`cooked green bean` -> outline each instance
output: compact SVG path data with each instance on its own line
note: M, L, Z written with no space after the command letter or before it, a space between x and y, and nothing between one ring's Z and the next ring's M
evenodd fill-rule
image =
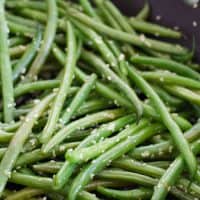
M91 145L99 141L100 139L105 138L112 134L112 133L117 131L124 127L126 125L134 121L134 117L132 115L128 115L128 116L123 117L116 120L107 124L105 124L101 125L98 129L94 129L92 133L81 142L80 143L75 150L79 150L83 148ZM59 171L54 178L54 184L56 188L60 188L65 184L66 184L69 178L75 170L77 166L77 165L73 163L69 163L67 160Z
M163 122L170 132L173 138L173 140L176 145L176 146L182 154L192 177L195 176L197 167L196 159L190 148L188 143L185 138L184 138L181 130L174 120L171 117L168 111L163 102L162 102L157 94L151 87L134 69L129 67L128 70L129 70L129 74L131 78L143 91L152 101L154 104L156 110L158 111Z
M137 19L142 20L146 20L148 17L150 12L150 8L148 0L147 2L146 0L144 6L136 16Z
M107 79L115 84L122 90L133 105L135 108L137 115L138 119L142 116L143 112L143 108L141 102L135 93L129 86L128 84L127 84L114 73L103 61L93 54L89 52L85 51L83 53L82 51L82 56L81 58L93 65L93 66L97 68L97 70L102 72L107 78Z
M94 74L90 76L87 81L80 89L77 93L73 100L69 106L64 113L63 113L61 118L60 121L63 124L67 124L72 116L80 106L85 100L89 94L91 90L95 83L96 75Z
M121 142L106 152L104 153L96 159L90 164L87 165L78 175L74 180L71 186L70 187L68 196L69 200L75 200L77 195L88 182L92 179L95 174L103 169L106 165L130 150L153 135L159 130L159 125L154 125L156 126L151 126L146 129L143 130L137 134L128 138L124 141Z
M130 23L133 28L137 31L143 32L144 33L153 34L154 36L158 36L172 38L179 38L181 37L181 33L177 31L173 30L169 28L163 27L159 25L147 22L140 20L136 19L138 18L131 17L130 19Z
M177 85L184 86L189 88L200 89L200 85L199 81L194 80L190 78L187 78L182 76L176 75L167 71L156 71L154 72L141 72L141 75L147 80L158 82L162 84L172 84Z
M144 40L139 37L132 34L116 30L105 25L103 23L97 22L86 15L82 13L70 8L68 11L71 16L76 19L87 25L95 30L100 33L105 34L112 38L120 41L129 43L137 46L151 48L151 49L163 52L174 54L183 54L187 53L187 50L179 46L176 46L169 43L161 42L160 42L156 40L148 39L144 38Z
M24 121L19 128L14 136L13 136L11 141L6 152L3 157L0 164L0 174L1 178L0 183L0 194L1 196L4 189L11 172L12 168L16 161L18 156L21 151L23 147L24 142L26 141L35 122L47 107L48 105L52 100L55 94L51 94L42 100L39 104L35 106L31 112L27 115Z
M66 63L64 70L64 75L61 82L55 101L49 116L48 121L45 127L42 135L41 138L42 143L47 143L50 139L56 127L56 124L60 115L63 105L69 91L73 78L74 70L76 62L76 55L75 57L76 49L76 39L74 33L73 27L69 21L67 24L67 33L68 31L67 40L68 50L67 54Z
M57 9L56 2L52 0L49 0L47 1L48 5L48 20L44 35L44 39L40 49L39 50L38 54L31 66L28 72L28 76L31 78L33 78L38 75L46 59L46 58L48 55L54 39L56 33L57 21Z
M19 78L20 74L24 74L26 72L27 68L34 57L39 47L41 40L41 38L42 34L40 29L38 29L36 34L33 40L32 44L30 44L27 48L25 52L21 58L14 67L12 74L13 78L14 82L15 81Z
M2 87L3 103L4 117L4 121L7 122L11 122L13 119L13 114L15 105L14 98L13 86L12 75L11 63L10 61L9 48L8 37L9 31L5 17L5 7L4 9L5 0L2 0L0 3L0 30L1 28L0 35L0 41L1 45L0 50L0 58L1 62L0 63L0 67Z
M131 61L135 64L150 65L154 67L157 67L163 69L169 70L178 74L188 77L198 80L200 80L200 74L197 72L193 70L187 66L183 64L167 59L162 58L158 58L142 56L135 56L131 58Z
M186 88L178 86L165 86L165 87L168 91L174 95L184 99L194 104L200 105L200 94L196 93L195 92L195 91L190 90Z
M43 145L42 151L45 153L46 151L46 153L52 149L57 145L61 143L63 140L67 138L67 136L71 134L75 131L79 129L82 129L93 126L96 124L108 121L116 118L119 117L124 114L125 111L122 109L112 109L114 110L109 110L103 111L93 114L91 114L89 115L74 121L70 123L55 134L47 143Z
M120 199L118 200L125 199L123 200L130 199L148 199L150 198L152 194L152 190L151 189L143 188L136 189L132 190L127 190L121 191L123 190L119 191L121 190L108 189L103 187L99 187L98 186L97 191L103 195L104 195L109 198Z

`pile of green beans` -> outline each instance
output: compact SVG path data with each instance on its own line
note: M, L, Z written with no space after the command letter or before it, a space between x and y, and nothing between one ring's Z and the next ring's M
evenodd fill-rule
M149 4L146 0L143 8L134 16L130 17L126 16L109 0L81 0L77 1L55 0L38 1L34 0L0 0L0 85L1 89L0 112L0 200L108 200L112 199L121 200L137 199L168 200L174 199L185 200L198 200L200 196L200 91L200 69L198 63L193 62L193 52L176 43L168 42L162 38L171 38L175 41L183 36L181 32L148 21L150 10Z

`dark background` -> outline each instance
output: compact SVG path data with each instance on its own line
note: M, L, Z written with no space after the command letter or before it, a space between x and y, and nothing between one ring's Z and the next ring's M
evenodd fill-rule
M195 37L196 45L196 52L195 57L200 63L200 7L196 8L194 8L191 6L187 5L184 1L180 0L149 0L149 1L151 8L151 12L150 21L154 21L157 23L168 26L174 28L172 27L178 26L180 29L184 34L184 38L181 39L180 43L181 43L191 49L192 48L192 44L193 36ZM127 15L131 16L135 16L139 10L143 7L144 1L142 0L113 0L113 1L121 10L121 11ZM160 21L156 20L156 16L161 16L161 17ZM194 21L196 21L197 25L196 27L192 26Z

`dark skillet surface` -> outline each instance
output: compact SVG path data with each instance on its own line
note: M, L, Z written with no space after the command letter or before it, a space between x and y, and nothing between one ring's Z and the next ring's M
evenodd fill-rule
M195 37L196 45L196 53L195 57L197 58L198 62L200 62L200 7L196 8L191 7L186 4L181 0L149 0L151 7L151 12L150 21L153 21L159 24L165 25L174 28L172 27L178 26L180 29L184 34L184 38L181 39L180 43L181 43L191 49L192 45L193 36ZM144 0L113 0L113 1L121 10L121 11L127 15L132 16L136 15L137 12L142 8ZM161 16L161 17L160 21L156 20L156 16ZM197 24L197 26L193 26L193 25L194 20Z

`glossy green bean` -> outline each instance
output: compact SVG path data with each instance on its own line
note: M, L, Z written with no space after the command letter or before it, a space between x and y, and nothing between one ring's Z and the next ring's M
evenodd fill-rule
M13 80L15 81L19 78L20 74L24 74L26 72L27 68L31 62L35 55L39 47L41 40L42 34L40 28L36 30L38 31L33 39L33 40L32 44L29 45L26 50L22 57L20 59L14 67L12 72Z
M88 147L84 147L80 149L72 151L73 152L66 152L66 156L65 156L67 160L73 163L79 163L86 162L98 156L102 153L106 151L115 145L119 143L132 135L133 135L139 131L147 125L147 121L145 120L141 120L139 124L136 127L136 124L133 124L119 133L117 135L99 142L95 144Z
M183 54L187 53L187 50L179 46L175 46L169 43L162 42L156 41L158 40L147 39L145 38L144 40L139 37L132 34L123 32L118 30L116 30L100 22L97 22L91 18L84 14L74 9L69 8L67 12L68 12L69 15L87 25L95 30L112 38L113 39L132 44L136 46L145 47L155 50L168 53L175 54Z
M170 166L165 172L160 179L158 184L157 185L154 189L154 194L153 192L152 200L156 200L165 199L169 189L170 188L176 183L177 179L180 175L184 168L184 160L183 156L179 156L174 160ZM191 149L192 147L193 152L196 153L200 152L200 140L197 140L197 141L193 143ZM181 182L180 180L179 182Z
M7 122L11 122L13 119L13 114L15 105L14 98L13 85L12 76L12 72L10 59L9 50L8 36L9 30L7 26L7 22L5 18L5 7L4 9L5 4L5 0L2 0L0 3L0 30L1 28L0 35L0 44L1 42L0 51L0 58L1 62L0 63L0 67L2 87L3 103L4 117L4 121Z
M14 193L14 194L9 195L4 199L7 200L17 200L30 199L30 198L38 196L44 194L44 191L39 189L30 188L26 188L21 190L20 190Z
M91 145L97 142L102 138L105 138L109 136L114 132L118 131L126 125L134 121L134 119L133 115L128 115L124 117L122 117L107 124L105 124L101 125L98 129L94 130L91 134L82 141L80 143L75 150L79 150L83 148ZM54 178L54 184L56 188L60 188L65 184L67 183L69 178L75 170L77 167L78 166L74 163L69 163L67 160L59 171Z
M146 20L148 17L150 12L150 8L149 3L148 1L145 1L145 3L143 7L136 16L137 19L142 20Z
M87 128L95 125L96 124L112 120L123 115L126 112L122 109L112 109L114 110L109 110L103 111L93 114L91 114L89 115L74 121L69 124L56 133L49 141L48 143L43 145L42 150L45 154L46 151L46 153L52 149L57 145L61 143L63 140L67 138L67 136L71 134L75 131L81 129Z
M182 86L188 87L189 88L200 89L200 85L199 81L193 80L193 79L178 75L176 75L167 71L157 71L153 72L141 72L141 75L147 80L153 81L154 82L158 82L162 84L172 84Z
M64 68L64 73L58 92L53 105L46 125L42 134L41 139L42 143L47 143L50 139L55 130L57 121L58 121L64 102L68 94L71 84L73 80L74 70L76 62L76 55L75 57L76 51L76 39L74 34L74 30L72 25L69 21L67 24L67 32L68 30L67 39L67 43L68 49L65 67Z
M120 199L118 200L125 199L123 200L136 199L148 199L150 198L152 194L152 190L151 189L143 188L135 189L131 190L127 190L121 191L123 190L118 190L110 189L102 187L98 187L97 190L99 193L109 198Z
M200 74L187 66L183 64L167 59L162 58L158 58L143 56L135 56L131 58L131 61L135 64L150 65L154 67L157 67L163 69L169 70L178 74L191 78L198 80L200 80Z
M129 109L133 110L133 107L131 103L125 98L116 91L110 87L97 80L95 90L104 97L109 99L113 100L115 104L123 106ZM160 120L160 117L152 107L145 104L143 104L144 110L144 114L153 118L157 120ZM187 122L188 121L183 120L180 116L174 115L172 115L173 118L180 127L184 130L186 130L192 126ZM62 65L64 64L65 57L63 52L56 46L54 44L53 52L55 56ZM77 77L79 79L84 82L86 79L87 81L87 76L82 70L77 67L75 70L75 74Z
M45 29L44 35L44 39L43 43L40 48L38 54L35 59L30 68L28 72L28 76L31 78L35 77L40 71L48 55L52 45L53 41L55 37L57 25L57 9L56 2L52 0L49 0L47 1L48 5L48 20L47 25Z
M0 174L1 178L0 183L0 194L1 196L4 189L8 179L10 177L11 171L17 159L19 154L22 150L23 146L29 135L31 130L34 125L35 122L48 106L48 105L52 100L55 94L51 94L42 100L39 104L35 106L31 112L27 115L24 121L19 128L14 136L13 136L11 141L1 161L0 166Z
M143 112L143 107L141 102L137 96L133 89L130 88L128 84L127 84L114 73L102 60L93 54L89 52L85 51L82 51L82 55L81 58L93 65L98 71L100 71L107 77L108 81L110 81L118 86L122 92L126 95L129 100L133 105L135 108L137 115L138 119L142 116Z
M68 195L69 200L75 200L77 196L77 195L88 182L92 179L94 175L103 169L106 165L130 150L153 135L159 130L159 126L155 125L156 126L151 126L135 135L130 137L124 141L123 141L104 153L96 159L90 164L87 165L77 176L70 187Z
M176 123L171 117L163 102L161 101L159 97L151 87L134 69L129 67L129 69L128 67L130 77L142 90L152 101L154 104L156 110L158 111L163 122L170 132L173 138L173 140L176 146L182 154L189 170L192 177L196 174L196 170L197 166L196 159L190 148L188 143L184 137L182 132L178 125Z
M94 74L92 74L85 83L80 89L77 93L73 99L71 103L67 108L65 112L63 113L61 118L60 121L63 124L67 124L70 120L72 116L78 109L88 96L94 85L96 80L96 75Z
M165 86L165 87L167 90L169 92L176 96L184 99L194 104L199 105L200 105L200 94L199 94L196 92L183 87L177 86Z
M143 33L153 34L155 36L171 38L179 38L181 37L181 33L177 31L155 24L148 22L147 22L140 20L136 19L138 18L131 17L129 21L132 27L137 31L139 31Z

